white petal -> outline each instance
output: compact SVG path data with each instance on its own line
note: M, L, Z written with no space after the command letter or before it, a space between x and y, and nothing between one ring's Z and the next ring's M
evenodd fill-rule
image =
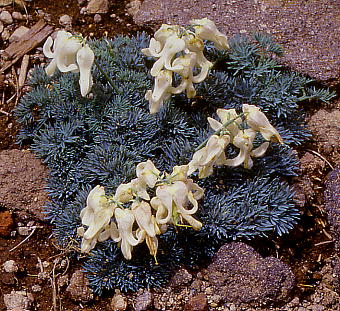
M51 48L53 44L53 40L51 36L49 36L45 42L43 46L43 52L45 56L49 58L54 58L56 53L52 52Z
M55 58L54 58L45 69L46 74L50 76L52 76L57 68L57 62Z
M77 53L77 61L79 68L80 74L79 85L80 83L81 94L83 97L87 95L90 91L91 90L92 82L91 70L94 60L94 54L92 50L90 49L88 45L86 45L80 49Z

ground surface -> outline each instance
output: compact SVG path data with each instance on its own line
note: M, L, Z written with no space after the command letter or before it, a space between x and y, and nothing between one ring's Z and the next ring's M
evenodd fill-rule
M115 310L111 303L117 307L120 301L122 306L120 310L125 310L124 303L128 304L127 310L153 310L147 296L144 292L126 297L116 293L113 303L112 296L101 298L95 297L87 290L81 275L75 281L70 277L81 268L81 261L71 256L70 249L61 249L55 244L52 234L53 227L44 220L42 207L46 198L43 191L45 177L47 173L42 164L27 151L27 146L22 146L23 151L14 143L17 128L11 111L20 97L16 87L15 78L19 64L0 75L0 94L2 98L0 106L0 262L0 310L6 310L4 297L14 291L27 291L20 296L24 307L29 310ZM334 277L332 263L335 253L331 232L324 209L323 193L326 176L339 161L339 133L336 129L339 119L339 103L334 102L331 107L309 107L307 119L314 136L313 140L298 150L301 161L301 177L296 180L297 197L301 206L301 221L291 234L283 239L275 239L265 245L259 240L250 243L262 256L275 256L290 266L296 277L296 284L289 303L271 310L316 310L340 310L340 305L334 287ZM79 14L81 8L78 4L87 1L51 1L35 0L26 3L26 7L20 10L24 15L26 9L28 14L27 19L13 22L13 29L21 25L30 27L42 17L55 27L60 27L59 18L65 14L72 16L72 27L74 31L80 31L85 35L98 37L103 35L128 34L148 28L136 26L127 11L128 1L111 1L109 12L103 15L101 23L95 23L92 15ZM183 310L186 302L191 297L192 279L204 282L205 270L200 271L185 271L191 276L175 291L170 287L153 294L153 305L163 310ZM232 304L222 306L214 302L207 283L202 289L208 298L210 310L268 310L264 307L237 307ZM40 50L32 50L30 54L30 67L44 61ZM16 263L4 270L3 263L12 260ZM4 8L11 12L19 10L16 5ZM4 49L9 43L5 40L0 48ZM143 302L143 298L146 305L144 309L139 308ZM29 294L33 295L33 301Z

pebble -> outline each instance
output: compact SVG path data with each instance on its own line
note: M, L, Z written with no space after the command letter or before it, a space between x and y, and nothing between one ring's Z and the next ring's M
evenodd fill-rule
M40 292L42 289L40 285L36 284L32 286L32 291L35 292Z
M77 301L86 302L92 301L94 297L92 291L88 286L88 280L85 276L84 272L80 271L82 270L78 270L73 273L73 274L70 280L70 283L66 290L69 294L73 300Z
M4 302L8 310L12 310L17 308L19 310L20 308L24 310L29 309L34 300L34 298L32 294L25 291L11 291L11 293L9 294L4 294Z
M3 31L4 27L3 23L0 21L0 33Z
M109 7L109 0L90 0L86 8L87 15L88 14L94 14L99 13L104 14L108 13Z
M0 14L0 19L3 23L8 24L8 25L13 23L13 19L11 14L7 11L2 11Z
M125 311L127 307L127 301L125 297L119 293L119 290L113 297L111 301L111 305L112 311Z
M9 260L7 261L3 264L3 268L5 272L10 273L14 273L18 271L18 267L17 263L13 260Z
M62 15L59 19L59 24L62 26L68 26L72 25L72 17L66 14L64 15Z
M25 19L25 17L20 12L16 12L16 11L12 13L12 15L13 19L18 20L20 21Z
M31 228L27 227L18 227L17 230L19 234L19 235L24 236L28 236L31 232Z
M86 5L87 1L88 0L78 0L78 5L80 6L82 6Z
M3 41L7 41L9 39L10 35L10 33L8 29L6 28L2 31L1 35L1 39L2 37Z
M94 17L94 22L96 23L100 23L102 20L102 18L100 14L95 14Z
M135 310L138 311L145 311L149 309L151 307L152 303L152 297L153 299L151 292L147 290L146 290L141 293L137 295L134 305L135 305Z

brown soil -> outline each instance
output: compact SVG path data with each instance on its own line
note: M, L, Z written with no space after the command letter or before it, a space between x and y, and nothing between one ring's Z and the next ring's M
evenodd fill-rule
M6 152L6 156L12 156L11 166L6 177L6 185L13 187L4 200L0 197L0 267L8 260L16 261L20 269L14 273L3 272L0 268L0 298L14 290L26 290L34 294L33 310L45 311L52 310L53 304L52 298L54 292L57 299L56 310L111 310L110 305L111 298L96 298L89 304L85 305L69 298L66 288L73 272L81 268L81 263L70 250L58 248L51 233L53 228L34 212L28 210L43 206L44 197L25 198L25 193L32 196L32 191L41 194L41 190L44 186L43 179L44 169L30 156L20 156L18 151L11 153ZM334 254L334 247L332 243L322 243L330 240L330 233L323 207L323 194L325 178L331 167L312 152L307 153L306 148L315 152L325 152L324 146L315 142L300 149L300 158L304 158L302 170L302 177L297 180L301 200L307 202L302 209L302 220L288 237L281 239L275 238L264 246L259 240L252 243L262 255L277 256L292 268L297 278L296 295L302 299L310 297L319 283L326 260ZM126 14L126 1L111 1L110 13L104 16L101 24L95 25L91 16L80 15L77 1L64 0L52 1L37 0L32 2L27 2L27 10L30 15L29 26L33 25L42 15L41 11L50 15L52 25L59 27L58 18L64 14L72 15L74 29L86 35L98 37L105 35L111 37L116 34L132 34L141 29L133 24L132 18ZM0 151L16 148L15 141L17 127L13 116L0 112ZM0 76L0 91L8 100L15 92L15 85L6 82L7 76ZM1 100L0 110L10 113L15 105L17 99L8 102ZM28 235L18 235L19 227L27 229ZM0 310L7 310L2 299L0 299ZM327 159L335 166L335 161L339 156L335 157ZM39 61L33 55L31 65ZM19 168L13 170L16 160ZM118 18L109 17L113 12ZM28 212L19 213L23 209ZM326 122L321 117L320 122ZM20 176L22 180L18 183ZM335 152L332 148L331 153Z

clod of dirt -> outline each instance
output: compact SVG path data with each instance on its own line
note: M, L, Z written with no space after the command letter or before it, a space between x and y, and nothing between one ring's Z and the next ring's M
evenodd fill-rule
M32 215L40 220L44 220L43 207L47 200L47 195L44 190L45 180L47 177L47 169L42 165L41 161L37 159L29 151L15 150L5 150L0 153L0 203L16 213L22 220Z
M108 13L109 7L109 1L107 0L90 0L86 8L86 13L89 14L96 14L96 13L100 14L104 14Z
M111 306L112 310L119 311L125 311L127 307L127 299L123 295L118 292L113 297L111 301Z
M208 278L214 292L219 293L225 301L236 303L261 304L266 304L272 302L278 303L287 300L293 288L295 279L291 269L277 258L271 257L263 258L249 246L243 243L228 243L221 247L215 256L212 263L208 267Z
M207 311L208 309L208 303L207 298L205 294L199 294L199 295L192 297L186 304L184 308L184 311Z
M186 269L182 268L183 269L178 270L172 278L170 282L170 286L175 288L178 287L188 284L192 280L192 276Z
M88 281L84 274L81 270L77 270L72 276L70 282L70 283L66 290L69 294L71 298L72 299L76 301L83 302L87 302L92 301L94 297L92 291L88 286Z
M18 267L17 263L13 260L10 260L6 261L3 265L3 270L7 273L14 273L18 271Z
M328 156L329 159L336 163L340 161L340 139L339 141L340 133L340 128L339 124L340 116L340 109L335 109L331 111L327 111L322 109L319 110L313 115L308 123L308 126L312 133L315 141L318 145L318 149L323 153Z
M14 223L13 221L12 214L8 211L3 211L5 212L0 212L0 235L1 237L5 237L9 236Z
M9 294L5 294L4 297L4 302L8 310L19 309L24 310L22 311L29 309L31 305L34 300L34 298L32 294L25 291L11 291L11 293Z
M139 293L138 293L136 298L134 302L134 305L135 311L143 311L150 310L148 309L152 306L153 300L152 294L151 292L147 290L144 290Z

